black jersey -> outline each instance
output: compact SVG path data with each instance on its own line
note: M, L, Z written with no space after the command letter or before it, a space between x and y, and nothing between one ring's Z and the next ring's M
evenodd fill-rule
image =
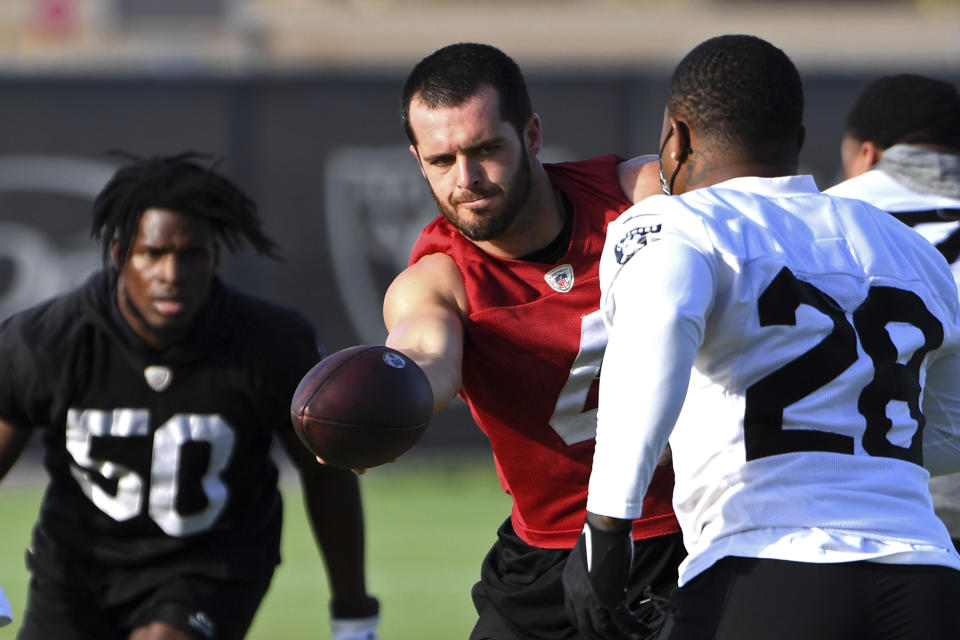
M298 381L319 357L312 328L297 314L230 289L217 280L187 339L163 353L152 350L127 327L116 305L116 275L109 271L94 274L81 288L9 318L0 329L0 418L18 427L44 427L45 466L50 478L34 533L30 563L36 571L59 571L65 560L104 567L138 567L173 561L194 563L210 575L229 577L246 575L278 562L281 511L277 469L269 455L273 429L290 429L289 404Z

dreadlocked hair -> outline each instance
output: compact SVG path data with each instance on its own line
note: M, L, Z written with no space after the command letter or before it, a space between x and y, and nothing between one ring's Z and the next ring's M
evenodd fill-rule
M110 254L112 241L117 241L119 267L125 263L132 242L138 230L141 215L150 208L163 209L204 219L211 224L216 238L234 254L247 242L258 254L279 259L276 244L262 232L262 224L253 201L235 185L215 171L215 165L210 156L191 151L174 155L143 158L121 153L112 154L126 158L129 164L118 169L94 201L91 237L102 243L103 258L105 265Z
M796 144L802 128L803 102L802 82L795 66L782 50L757 37L748 35L725 35L708 39L689 52L677 66L670 80L667 107L673 115L683 115L717 146L735 145L751 151L758 161L776 161L785 153L797 151Z

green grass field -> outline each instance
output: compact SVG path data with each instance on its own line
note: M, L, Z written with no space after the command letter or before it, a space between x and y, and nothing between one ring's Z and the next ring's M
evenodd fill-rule
M509 512L509 500L501 490L488 454L474 457L426 458L411 457L371 471L361 478L367 525L368 588L381 600L381 640L454 640L467 637L475 617L468 591L479 575L479 563L494 540L496 529ZM284 484L285 512L282 562L248 637L252 640L329 639L326 574L307 525L297 483ZM18 484L0 487L0 580L17 618L23 609L27 576L22 561L40 499L40 488ZM16 637L17 620L12 625L0 629L0 639Z

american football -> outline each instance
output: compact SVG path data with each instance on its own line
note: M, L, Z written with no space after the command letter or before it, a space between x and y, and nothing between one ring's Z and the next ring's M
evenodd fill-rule
M391 461L414 445L426 430L433 412L433 394L428 379L418 365L399 351L380 345L359 345L336 352L320 361L303 377L294 394L291 406L291 416L295 430L305 446L331 466L357 469L374 467Z

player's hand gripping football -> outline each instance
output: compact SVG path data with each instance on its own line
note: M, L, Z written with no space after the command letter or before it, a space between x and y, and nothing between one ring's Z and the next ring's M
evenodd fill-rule
M351 468L351 471L356 475L364 475L368 469L364 468ZM326 460L318 456L316 456L317 463L325 465L328 464ZM385 464L393 463L397 459L388 460Z
M568 618L584 637L590 640L644 640L655 637L659 630L644 623L630 612L626 605L626 588L632 558L633 546L629 528L617 531L608 531L595 527L588 518L584 531L569 555L562 577L565 599L565 610Z
M331 354L318 363L303 376L293 395L290 411L293 427L301 441L320 463L357 472L393 461L417 442L429 424L433 411L433 391L425 374L415 362L403 353L382 345L356 345Z

